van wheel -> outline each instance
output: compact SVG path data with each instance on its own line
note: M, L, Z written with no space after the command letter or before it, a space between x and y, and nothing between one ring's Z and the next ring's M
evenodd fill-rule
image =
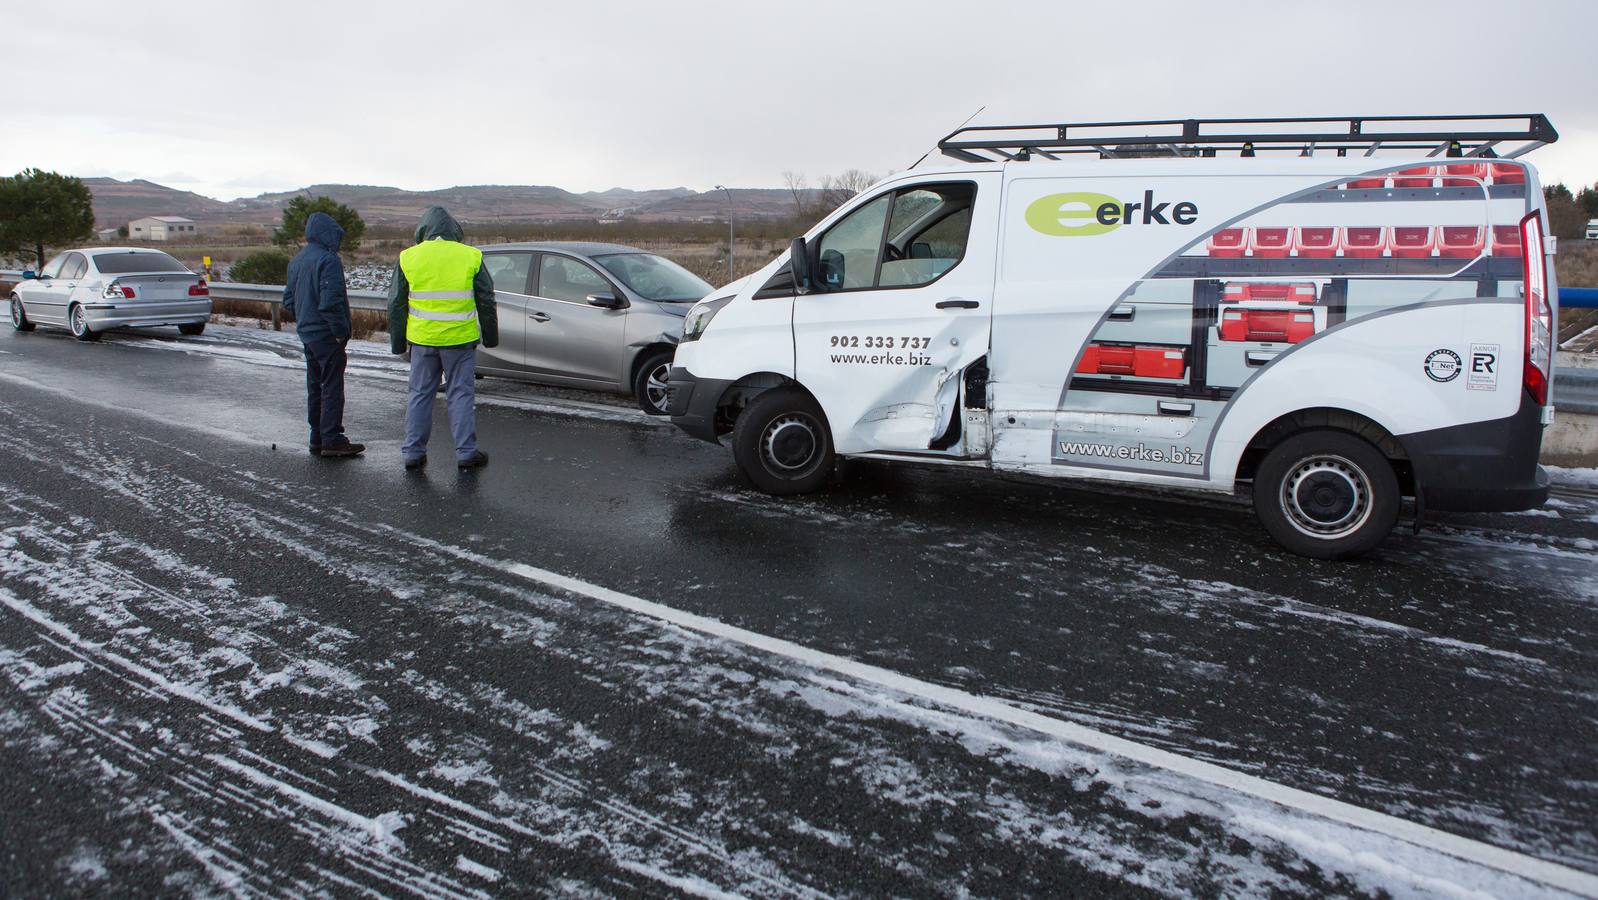
M633 394L641 409L649 415L666 415L668 410L667 375L674 357L674 350L658 350L647 355L638 367L633 380Z
M34 330L36 325L28 319L22 301L16 297L12 297L10 301L11 311L11 319L15 330L19 332L30 332Z
M770 390L757 396L738 417L733 432L732 445L735 459L743 473L759 488L768 493L782 495L812 492L821 487L831 475L835 459L829 428L819 407L808 394L798 388L784 387Z
M200 323L183 324L178 326L180 333L186 336L197 336L203 334L207 323Z
M1397 523L1401 500L1399 483L1390 463L1374 446L1359 438L1340 431L1318 430L1294 435L1270 450L1257 470L1254 485L1254 506L1261 523L1276 541L1295 554L1324 559L1346 559L1364 554L1381 542Z
M80 341L99 341L101 334L92 330L87 323L86 313L82 305L74 303L69 312L69 321L71 333Z

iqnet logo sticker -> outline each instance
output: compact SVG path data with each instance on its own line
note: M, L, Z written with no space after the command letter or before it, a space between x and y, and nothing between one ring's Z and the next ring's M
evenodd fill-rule
M1124 226L1193 225L1200 211L1192 201L1159 201L1152 190L1146 190L1139 201L1123 201L1105 194L1090 192L1070 192L1047 195L1031 203L1025 211L1025 220L1031 228L1045 235L1058 236L1094 236L1108 233Z

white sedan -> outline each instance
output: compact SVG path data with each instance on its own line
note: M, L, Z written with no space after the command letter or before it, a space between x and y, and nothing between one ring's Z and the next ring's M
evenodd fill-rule
M42 324L66 327L80 340L97 340L105 330L122 327L177 326L184 335L201 335L211 314L211 300L206 282L168 254L156 250L121 248L89 248L65 252L55 257L39 274L24 273L24 280L14 287L10 300L11 319L15 330L27 332Z

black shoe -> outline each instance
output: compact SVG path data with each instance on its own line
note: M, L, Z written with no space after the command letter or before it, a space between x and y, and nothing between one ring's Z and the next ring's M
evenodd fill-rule
M457 467L462 470L479 468L487 465L489 458L485 452L478 450L470 458L457 460Z
M339 458L352 457L358 455L364 451L365 445L359 443L348 442L340 444L323 447L319 455L323 458Z
M416 470L424 468L427 462L427 457L425 455L412 459L406 459L404 462L404 468L407 470Z

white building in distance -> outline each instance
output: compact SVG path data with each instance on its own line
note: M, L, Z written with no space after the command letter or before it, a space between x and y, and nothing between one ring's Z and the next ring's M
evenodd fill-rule
M193 220L176 216L154 216L133 220L128 225L128 235L131 240L165 241L194 236L195 226Z

